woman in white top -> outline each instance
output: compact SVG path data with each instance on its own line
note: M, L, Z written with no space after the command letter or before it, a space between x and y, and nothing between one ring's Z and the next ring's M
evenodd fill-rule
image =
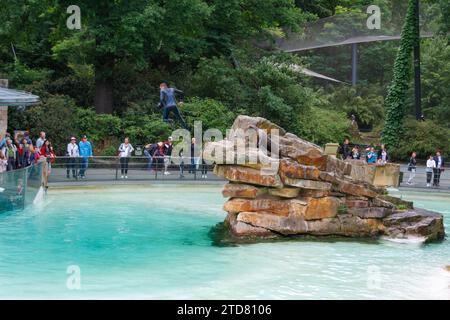
M431 154L428 160L427 159L426 167L427 185L427 187L429 187L431 186L430 182L431 183L433 173L433 169L436 168L436 164L434 159L432 155Z
M124 179L122 178L128 179L127 172L128 174L128 168L129 160L131 156L131 154L134 150L133 146L129 143L129 139L127 136L124 140L124 143L121 144L119 148L119 154L121 166L121 178Z

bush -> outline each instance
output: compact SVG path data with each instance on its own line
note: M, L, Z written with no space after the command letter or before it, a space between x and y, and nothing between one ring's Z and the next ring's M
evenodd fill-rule
M394 159L403 160L407 160L413 151L417 152L417 157L421 159L427 159L429 155L435 154L437 149L440 149L444 156L450 156L450 138L449 140L450 133L450 129L432 120L423 121L418 121L413 118L408 118L405 124L405 134L403 135L397 148L390 147L388 146L391 155Z
M137 119L129 118L124 119L124 136L128 136L132 144L140 144L144 145L148 143L154 143L160 141L164 141L171 135L172 130L169 124L165 123L160 115L153 114L148 116L142 116Z
M181 111L186 121L192 129L195 121L202 121L204 131L211 128L219 129L224 133L230 128L236 116L231 112L220 102L210 98L203 99L195 97L181 107Z
M349 136L349 132L351 124L344 112L332 111L326 109L322 109L317 107L313 107L308 115L305 117L300 118L298 125L299 127L298 132L300 137L320 145L323 145L330 142L340 142Z
M55 96L51 96L40 104L36 106L29 108L25 111L26 122L19 125L23 127L30 128L30 133L31 137L38 137L40 131L44 131L47 133L47 137L53 144L55 151L58 155L65 155L66 146L71 135L80 135L76 123L76 114L75 112L76 106L73 100L67 96L57 95Z
M341 86L339 87L334 87L334 91L329 95L327 96L331 109L345 112L349 118L353 114L356 116L358 124L364 126L374 127L382 123L384 117L383 96L376 93L377 86L372 86L368 89L361 87L357 88L348 86Z
M97 142L106 138L116 137L120 137L122 134L122 126L121 119L116 116L108 114L102 114L98 115L93 109L76 108L76 115L75 126L80 134L86 134L92 141Z

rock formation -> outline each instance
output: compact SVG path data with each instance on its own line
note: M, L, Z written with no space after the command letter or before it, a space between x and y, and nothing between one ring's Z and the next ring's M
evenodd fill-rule
M426 241L441 240L444 236L443 218L440 214L413 208L412 203L386 195L385 188L375 187L361 172L367 171L359 164L357 170L353 169L351 163L324 154L322 148L285 131L276 125L265 119L245 116L239 116L235 121L231 131L225 140L207 143L204 152L204 160L216 162L215 174L230 181L223 189L223 196L230 199L224 204L224 210L228 213L225 223L235 237L281 237L297 235L365 237L384 236L398 238L419 237ZM245 135L236 135L237 130L241 130Z

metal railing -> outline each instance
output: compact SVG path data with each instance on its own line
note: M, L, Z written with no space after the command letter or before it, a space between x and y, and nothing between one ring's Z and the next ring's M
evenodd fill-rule
M411 173L408 169L408 166L405 164L401 164L400 172L401 172L400 186L403 187L428 188L439 190L450 190L450 167L444 167L440 172L432 171L431 177L430 186L427 186L427 177L426 166L418 165L415 172L414 177L411 182L411 184L407 184ZM439 186L432 185L435 181L435 177L438 173L439 177Z
M203 162L201 158L177 157L153 157L150 161L149 157L135 156L122 159L116 156L93 156L95 157L83 158L57 157L51 165L49 179L50 183L58 182L93 181L112 181L125 179L130 180L169 180L173 181L180 180L220 179L211 174L215 165L209 165Z
M38 163L21 169L0 173L0 214L9 211L22 210L27 206L33 203L33 202L41 188L46 188L46 161L42 161Z

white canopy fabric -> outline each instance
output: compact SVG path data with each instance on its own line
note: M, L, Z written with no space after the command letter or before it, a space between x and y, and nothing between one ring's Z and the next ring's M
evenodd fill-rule
M40 97L23 91L16 90L5 88L0 88L0 106L27 106L36 104L40 102Z

